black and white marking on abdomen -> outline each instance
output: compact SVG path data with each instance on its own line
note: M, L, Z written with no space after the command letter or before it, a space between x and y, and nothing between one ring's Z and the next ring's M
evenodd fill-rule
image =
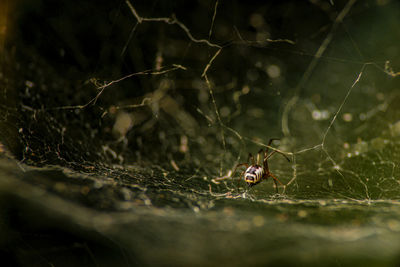
M249 184L254 184L259 183L264 175L264 170L261 166L257 165L251 165L250 168L249 166L245 172L244 177L245 181Z

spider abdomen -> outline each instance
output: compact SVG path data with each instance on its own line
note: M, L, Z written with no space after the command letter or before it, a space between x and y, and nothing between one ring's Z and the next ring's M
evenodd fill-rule
M257 184L262 181L262 179L264 176L265 172L263 167L258 165L252 165L248 167L245 172L244 177L245 182L250 186L256 185Z

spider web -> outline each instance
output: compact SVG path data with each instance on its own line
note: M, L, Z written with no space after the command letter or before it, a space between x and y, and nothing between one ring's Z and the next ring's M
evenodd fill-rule
M264 254L247 259L246 255L272 234L283 246L268 253L271 263L281 262L286 250L300 259L322 241L328 242L318 250L332 258L345 255L369 261L372 253L379 260L386 256L381 248L394 252L400 245L390 234L399 230L396 218L399 192L398 139L400 132L398 108L398 44L399 5L389 1L314 1L298 4L290 2L247 5L217 1L199 1L195 7L158 4L151 6L135 1L122 1L118 7L112 2L99 7L100 30L92 31L92 22L79 24L81 33L93 33L80 42L73 30L78 22L71 21L69 27L63 28L54 7L45 1L41 1L45 10L28 9L20 18L40 21L40 29L50 36L47 42L28 33L40 31L24 21L15 22L17 46L4 46L5 53L0 79L4 89L2 93L0 132L2 157L2 193L5 199L22 199L33 211L15 204L11 209L49 216L55 225L60 218L67 218L80 228L94 230L113 244L116 255L122 255L122 263L160 264L166 260L179 264L191 262L206 263L200 256L208 253L217 262L224 263L239 257L241 263L265 263ZM271 138L280 138L271 146L290 157L290 163L277 154L269 162L270 169L284 184L276 195L270 179L250 189L239 179L240 171L220 184L213 183L213 178L230 175L236 165L245 161L249 152L254 155ZM81 254L94 265L107 260L94 244L73 236ZM17 254L19 261L58 262L44 252L27 255ZM16 232L22 233L23 246L33 246L35 239L17 227ZM337 235L312 227L308 222L332 226ZM299 253L291 244L305 238L310 240ZM198 242L210 229L215 234L204 242L215 244L210 247ZM145 248L156 245L150 236L157 236L157 258ZM28 215L10 219L9 225L16 221L37 220ZM303 26L297 21L318 13L312 25L306 19ZM85 3L76 16L90 12L90 5ZM357 219L336 219L346 216L349 208ZM365 247L364 242L370 238L376 241L376 246ZM232 249L222 257L219 253L228 243ZM379 242L383 237L393 240L391 247ZM350 242L346 252L336 246L342 242ZM41 12L51 14L48 19L39 19ZM67 245L68 253L74 254L75 245ZM74 9L65 4L65 14ZM192 236L193 228L199 228L198 235ZM361 207L368 204L373 214ZM171 223L180 226L177 234ZM48 47L45 53L37 47Z

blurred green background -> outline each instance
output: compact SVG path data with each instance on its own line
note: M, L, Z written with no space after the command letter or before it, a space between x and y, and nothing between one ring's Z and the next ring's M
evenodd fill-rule
M6 266L169 266L260 265L387 266L398 266L400 258L399 144L400 130L399 88L400 66L400 3L394 0L346 1L82 1L78 3L43 0L2 1L0 17L0 156L1 254ZM250 189L240 179L240 170L232 178L217 184L212 179L229 174L238 163L246 162L248 153L256 154L271 138L280 138L271 145L291 158L290 163L278 154L269 160L270 169L283 183L276 194L272 181L267 180Z

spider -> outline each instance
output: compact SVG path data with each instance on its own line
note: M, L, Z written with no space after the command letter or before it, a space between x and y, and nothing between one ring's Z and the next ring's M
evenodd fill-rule
M276 192L278 192L278 187L277 182L283 185L269 170L268 163L268 159L277 152L283 156L290 162L289 158L286 155L279 151L275 150L268 155L269 148L271 144L274 140L280 140L278 139L270 139L264 153L264 151L262 147L257 154L257 161L255 164L253 155L250 152L247 162L251 159L251 166L247 163L241 163L236 165L232 174L227 176L215 178L214 182L218 183L219 181L231 178L239 167L245 166L246 170L242 172L240 178L243 176L246 183L251 187L272 176L275 186ZM260 163L260 155L263 151L263 163L261 167Z

